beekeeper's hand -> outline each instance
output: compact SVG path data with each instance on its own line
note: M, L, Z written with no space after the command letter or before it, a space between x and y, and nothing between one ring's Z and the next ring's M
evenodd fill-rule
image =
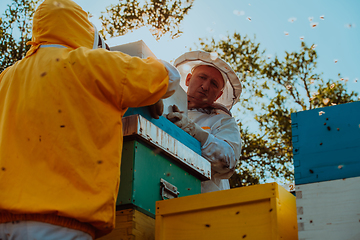
M172 110L174 111L166 115L167 119L168 119L176 125L182 129L196 139L201 143L201 145L205 144L206 141L209 135L209 133L201 128L199 125L193 122L186 116L180 111L176 105L173 105Z
M161 98L159 101L152 105L148 106L148 107L151 117L155 118L156 119L160 119L158 118L162 115L164 108L163 100Z
M209 160L211 163L211 168L217 172L218 173L224 173L229 172L229 168L230 169L234 170L237 160L235 157L235 154L233 149L227 142L217 138L213 135L209 134L209 137L207 141L203 146L202 144L202 156Z

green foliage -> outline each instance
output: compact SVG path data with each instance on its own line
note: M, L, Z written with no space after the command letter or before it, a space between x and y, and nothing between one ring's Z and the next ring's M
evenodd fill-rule
M310 99L311 103L315 108L324 107L328 106L341 104L345 103L352 102L355 100L358 95L358 93L352 92L348 93L344 86L345 86L347 79L341 78L340 73L339 76L339 81L336 81L330 80L324 85L318 85L316 89L316 92L313 93L311 98Z
M232 187L246 186L266 182L266 178L280 179L284 182L294 180L292 159L291 124L291 113L299 111L355 101L358 93L346 91L346 81L339 76L340 80L336 81L322 79L321 74L316 73L317 55L314 46L308 47L303 41L298 52L285 53L283 59L276 56L272 59L265 58L265 50L260 50L260 45L246 36L244 37L235 32L232 36L228 36L228 40L222 40L218 41L205 39L200 39L200 46L206 51L210 52L214 51L218 53L220 57L229 63L242 81L244 89L240 101L240 108L238 109L242 116L239 124L242 141L242 154L240 158L240 163L230 181ZM251 121L244 121L250 117Z
M125 35L127 32L135 30L144 26L148 27L155 38L158 40L166 33L170 33L171 38L177 38L183 32L179 29L179 25L192 6L194 0L152 0L149 2L146 1L142 6L138 0L119 0L118 4L109 6L100 18L102 22L102 28L100 32L106 40L107 35L111 37ZM104 15L106 12L107 16Z
M200 39L200 47L205 51L211 52L214 51L218 53L220 57L231 65L233 69L242 80L244 89L251 88L255 88L254 82L257 77L261 73L261 68L265 63L264 57L265 51L260 49L260 44L255 42L256 39L252 40L247 37L248 36L242 37L239 33L234 33L232 37L228 36L226 40L222 40L216 43L213 38L210 42L207 38L206 40Z
M32 16L35 10L35 7L38 1L36 0L13 0L12 2L5 11L0 19L0 37L2 41L0 43L0 72L17 61L23 58L30 46L26 45L26 42L31 40L31 36Z

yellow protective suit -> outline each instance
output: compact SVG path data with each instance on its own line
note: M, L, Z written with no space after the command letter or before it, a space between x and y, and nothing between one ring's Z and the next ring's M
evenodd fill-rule
M129 107L138 107L154 104L167 92L169 78L164 65L154 58L141 59L117 52L110 52L104 49L96 49L95 31L86 14L78 5L69 0L45 0L36 11L34 16L32 45L25 58L5 70L0 76L0 223L18 220L32 220L46 222L84 231L97 237L107 234L114 228L115 218L115 204L119 185L122 144L122 116ZM54 48L50 44L58 44Z

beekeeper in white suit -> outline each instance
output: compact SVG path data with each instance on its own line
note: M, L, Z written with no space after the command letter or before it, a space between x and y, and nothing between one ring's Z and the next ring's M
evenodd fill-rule
M228 189L230 188L229 179L233 174L241 152L241 139L239 129L234 119L231 115L230 110L240 97L242 87L239 79L231 68L227 63L211 53L200 51L193 51L184 54L175 60L174 64L178 69L181 74L181 85L187 93L188 101L188 116L179 111L177 107L173 105L173 111L167 115L168 119L198 140L201 144L202 154L211 164L212 173L211 180L202 182L202 193Z

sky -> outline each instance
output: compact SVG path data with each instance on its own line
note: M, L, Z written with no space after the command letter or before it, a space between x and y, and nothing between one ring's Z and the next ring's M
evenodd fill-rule
M110 45L117 45L131 40L143 39L157 57L169 61L173 60L191 48L196 51L195 43L199 43L199 38L212 38L219 40L230 34L237 32L243 35L248 35L252 40L256 35L256 40L269 57L284 56L285 52L299 51L302 40L309 46L315 43L318 56L318 72L322 72L324 79L338 79L339 72L344 79L348 79L348 89L360 92L360 16L358 12L360 8L360 1L356 0L304 0L300 1L292 0L199 0L195 0L192 8L181 24L182 36L174 40L166 37L156 42L145 29L140 30L138 35L134 33L127 36L109 40ZM105 0L95 5L89 4L96 1L77 0L79 4L94 14L94 19L100 15L100 9L118 1ZM95 22L96 26L101 27L101 22Z
M166 36L157 42L146 28L141 29L123 36L107 40L110 47L142 39L158 58L171 62L179 56L190 49L197 50L195 43L199 46L199 38L206 38L218 40L222 39L227 35L236 32L244 36L248 35L252 40L256 35L256 42L260 43L261 48L266 51L266 55L271 58L276 55L280 57L284 56L286 51L291 52L300 50L301 40L309 46L315 44L318 55L318 62L317 71L323 74L323 79L338 79L339 72L344 79L348 79L348 90L360 92L360 13L360 0L301 0L203 0L195 0L193 7L185 17L180 26L183 34L175 40ZM105 9L112 4L116 4L119 0L104 0L100 1L90 0L75 0L84 10L90 12L93 16L90 20L101 30L101 23L98 18ZM0 13L4 12L11 0L1 0L0 5Z

